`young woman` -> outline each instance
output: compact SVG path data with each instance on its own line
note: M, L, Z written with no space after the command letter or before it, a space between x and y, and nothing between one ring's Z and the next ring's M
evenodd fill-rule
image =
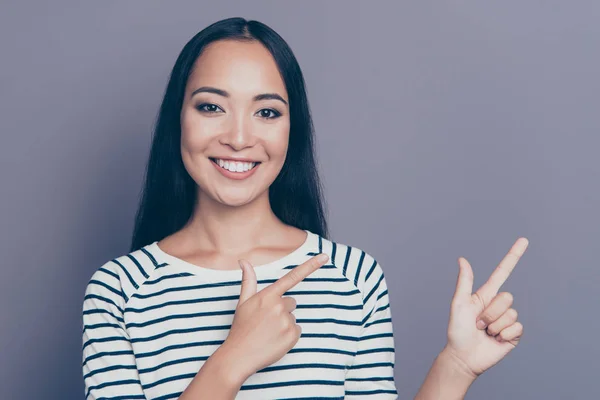
M197 34L185 45L174 66L157 120L140 207L138 211L130 253L107 262L94 273L87 287L83 304L83 370L86 399L397 399L393 374L395 352L387 285L380 263L363 250L328 239L322 192L316 166L312 124L301 71L291 50L279 35L262 23L232 17L212 25ZM517 344L522 331L508 293L496 294L527 245L526 239L520 239L486 284L472 296L472 271L466 260L459 258L460 274L452 303L447 345L436 359L419 392L417 399L461 399L475 378L496 363ZM479 316L488 327L480 330L475 324Z

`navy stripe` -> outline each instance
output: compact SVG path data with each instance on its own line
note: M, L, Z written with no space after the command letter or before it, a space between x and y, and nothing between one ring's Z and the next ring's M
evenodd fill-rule
M338 349L320 348L293 348L287 352L291 354L298 353L327 353L336 354L353 355L356 353L352 352Z
M105 327L113 327L118 329L122 329L120 325L111 323L97 323L99 324L88 325L84 325L82 332L84 332L88 329L95 329Z
M390 376L386 377L377 377L357 378L346 378L346 381L355 381L359 382L366 381L393 381L393 377L388 377Z
M102 267L98 270L101 271L113 277L119 281L119 277L118 274L115 273L105 268L106 267Z
M299 380L297 381L278 382L272 383L263 384L247 385L242 385L241 390L249 390L270 388L277 387L295 386L302 385L324 385L335 386L344 385L344 381L318 380Z
M83 311L82 315L101 314L107 314L111 316L116 320L120 322L124 322L123 318L114 315L114 314L107 310L101 309L89 309L91 310L87 310Z
M345 259L343 267L343 275L346 276L347 276L347 269L350 256L353 248L351 246L347 246L347 250Z
M142 275L147 279L149 276L145 271L141 265L137 260L132 254L128 254L127 257L135 264Z
M377 262L375 259L372 265L365 278L365 282L368 281L368 280L370 276L373 272L374 271L377 264Z
M174 393L173 393L158 397L157 397L152 400L162 400L177 399L180 397L183 392L176 392Z
M133 262L140 272L144 277L144 278L148 279L148 275L142 266L138 261L133 255L134 254L127 254L127 257Z
M169 377L161 379L157 381L147 384L142 385L143 390L144 389L149 389L164 383L170 382L183 379L188 379L196 377L196 373L189 373L187 374L182 374Z
M93 279L89 281L89 284L93 284L98 285L104 287L110 291L121 297L125 299L124 293L119 291L115 289L109 285L103 282L98 281L98 280Z
M355 290L347 291L332 291L324 290L302 291L289 291L284 293L284 294L291 295L324 295L328 294L344 296L349 296L360 293L356 288Z
M183 277L194 276L193 274L185 272L186 273L182 272L183 273L179 273L170 275L165 275L153 280L148 280L143 284L146 285L151 285L156 284L164 280L178 278Z
M393 332L388 332L386 333L377 334L371 335L363 336L359 338L359 341L367 340L372 339L387 337L393 337Z
M332 242L332 255L331 260L332 258L332 263L335 264L335 261L337 246L336 242Z
M102 296L94 294L89 294L84 297L84 301L90 299L97 299L113 305L114 306L118 309L120 313L123 313L123 310L112 300Z
M371 311L368 316L363 319L362 321L363 325L375 314L380 311L382 311L390 307L389 302L388 304L381 307L374 311Z
M318 368L331 369L342 370L346 368L346 365L332 364L310 363L304 364L294 364L274 366L270 366L257 371L259 373L293 369L312 368Z
M207 326L188 328L183 328L175 329L163 332L162 333L146 337L137 337L130 339L131 343L136 343L153 341L173 334L189 333L196 332L218 330L226 329L230 329L231 325L221 325L217 326ZM212 344L222 344L222 341L216 341L214 342L209 342Z
M125 355L129 355L129 354L133 355L133 351L129 350L123 350L125 351L104 352L95 353L95 354L89 356L83 361L82 366L86 366L87 362L95 359L108 356L108 357L113 356Z
M130 282L135 289L139 289L139 287L135 281L133 279L127 270L124 266L124 265L120 263L117 259L110 260L119 266L124 272Z
M362 326L361 321L355 321L341 320L333 318L329 318L313 319L307 318L305 319L300 318L296 319L297 324L298 323L332 323L344 325Z
M373 325L383 323L392 322L392 320L391 318L387 318L385 319L379 320L368 323L363 326L366 328Z
M362 309L363 307L361 304L357 305L352 305L332 304L297 304L296 308L299 309L307 309L314 308L318 309L329 308L337 309L354 310Z
M197 299L181 300L169 301L162 303L146 307L140 308L127 307L124 312L142 313L144 312L161 308L171 305L192 304L196 303L200 303L218 301L235 300L239 300L239 295L233 295L229 296L225 296L204 298Z
M158 263L153 255L144 248L141 248L141 250L151 261L155 267L155 268L159 266Z
M355 287L358 283L359 279L361 270L366 253L363 251L361 251L361 254L357 269L356 275L355 276L354 281Z
M344 399L343 395L342 397L302 397L282 398L277 399L279 400L344 400Z
M364 304L368 304L368 300L371 296L371 295L377 291L380 285L380 284L384 278L384 275L382 274L379 279L375 286L374 286L364 300Z
M303 333L302 332L301 337L312 338L334 338L342 340L357 341L361 338L350 336L333 334L329 333Z
M357 355L369 354L383 352L394 352L394 349L392 348L373 348L375 349L370 349L358 351L356 354Z
M110 366L108 367L95 370L83 376L84 379L88 378L96 374L115 370L119 370L123 369L128 370L135 370L137 366L133 365L113 365L115 366Z
M376 389L378 390L362 391L348 391L348 390L344 393L347 395L361 395L382 394L397 394L397 390L380 389Z
M388 294L388 290L386 289L385 291L378 295L377 300L381 299L383 297Z
M177 359L165 362L150 368L140 369L139 371L140 375L142 374L154 372L160 369L171 365L175 365L184 363L189 362L206 361L210 356L203 356L201 357L193 357L189 358Z
M382 311L383 311L391 306L390 305L389 303L385 305L380 307L376 310L375 309L375 313Z
M368 368L389 367L394 367L394 363L387 362L384 362L380 363L375 363L365 364L353 365L349 367L349 370L362 369Z
M86 348L89 345L95 343L101 343L115 341L127 341L129 340L125 338L120 336L113 336L111 337L107 337L91 339L85 342L82 347L82 350Z
M139 384L140 382L139 380L135 380L129 379L131 380L124 380L101 383L100 385L90 386L87 393L86 394L86 398L88 397L92 390L99 389L106 387L119 385L132 384Z
M155 351L143 353L135 354L137 359L155 356L161 354L170 350L188 348L196 347L201 346L215 345L219 345L223 343L223 341L212 341L208 342L191 342L182 344L172 345L167 346ZM210 330L215 330L219 328L224 329L228 329L231 327L227 325L226 326L212 327L214 329L207 329Z
M325 264L321 266L320 269L334 269L336 268L335 265L329 264ZM282 269L292 269L296 267L298 265L289 265L291 266L287 266L284 268ZM318 254L316 253L311 254L314 256L315 256Z
M139 328L170 320L179 319L187 319L191 318L200 317L220 315L233 315L235 312L235 310L222 310L220 311L211 311L194 313L182 314L169 315L164 317L154 319L146 321L142 323L127 323L126 325L127 329L134 328Z

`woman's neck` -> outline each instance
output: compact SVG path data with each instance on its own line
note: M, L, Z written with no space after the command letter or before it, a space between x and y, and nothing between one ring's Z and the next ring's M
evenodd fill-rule
M194 242L194 247L218 252L223 254L232 253L240 253L259 246L264 243L270 243L277 242L277 237L281 237L288 227L274 214L271 208L267 191L265 194L255 199L251 202L240 206L231 206L225 205L204 195L199 195L199 199L189 223L180 232L180 240Z

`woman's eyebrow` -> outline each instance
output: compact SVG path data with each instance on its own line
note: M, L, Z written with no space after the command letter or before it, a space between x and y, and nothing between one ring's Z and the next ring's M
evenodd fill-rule
M213 87L208 86L204 86L195 90L191 93L190 98L196 94L202 92L212 93L220 95L226 97L230 97L230 95L227 91ZM258 101L267 99L271 99L278 100L282 102L286 105L288 104L287 101L282 98L279 94L275 93L265 93L254 96L253 101Z

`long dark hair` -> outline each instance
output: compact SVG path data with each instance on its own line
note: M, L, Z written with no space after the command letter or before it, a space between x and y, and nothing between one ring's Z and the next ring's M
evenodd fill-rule
M180 116L185 87L195 61L207 45L217 40L260 41L272 55L283 78L288 94L290 113L290 132L286 160L278 176L269 188L269 198L272 209L276 216L286 224L311 231L328 239L328 228L324 209L325 205L322 188L317 169L314 145L314 130L306 94L304 78L299 65L290 47L275 31L261 22L235 17L222 20L212 24L195 35L183 48L174 65L155 124L150 154L145 174L145 182L136 216L130 251L134 251L146 245L163 238L183 228L192 215L197 194L195 181L190 177L183 164L180 148L181 129Z

